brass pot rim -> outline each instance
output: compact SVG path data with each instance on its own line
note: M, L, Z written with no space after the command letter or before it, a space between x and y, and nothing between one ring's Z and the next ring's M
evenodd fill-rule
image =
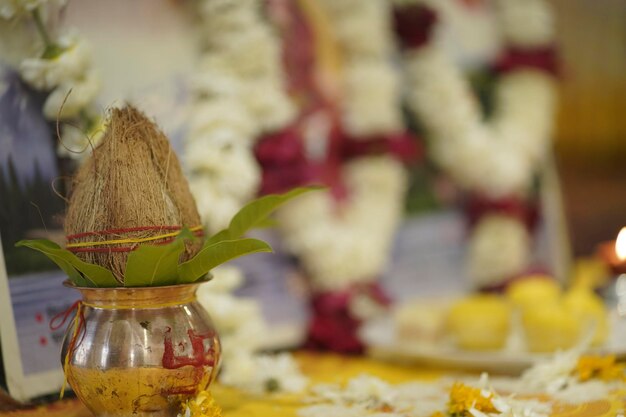
M81 291L83 290L96 291L109 291L113 290L122 291L129 290L127 291L146 290L164 289L182 288L180 287L199 285L210 281L213 279L213 275L209 272L206 276L194 282L161 286L149 286L127 287L123 286L107 287L93 287L79 286L73 283L71 280L67 279L62 282L63 286Z
M138 287L80 287L68 280L64 281L63 285L76 290L80 292L82 297L82 303L87 306L100 308L113 309L138 308L155 308L185 304L196 300L196 292L198 287L210 279L202 279L191 283L162 286Z

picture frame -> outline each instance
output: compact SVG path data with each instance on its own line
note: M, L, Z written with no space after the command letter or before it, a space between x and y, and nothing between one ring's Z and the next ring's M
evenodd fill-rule
M60 175L51 126L44 120L41 112L42 98L28 89L13 71L0 67L0 219L0 341L5 378L10 395L17 400L24 401L60 391L64 378L60 358L64 327L52 331L48 325L52 317L64 312L79 298L79 294L61 285L66 277L55 265L35 251L14 247L18 240L46 237L58 241L63 236L61 215L65 204L52 185Z

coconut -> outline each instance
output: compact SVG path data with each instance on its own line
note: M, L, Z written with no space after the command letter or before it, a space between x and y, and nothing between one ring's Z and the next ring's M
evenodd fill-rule
M107 130L102 141L79 169L74 178L65 221L65 231L71 244L81 242L88 246L74 251L81 259L110 269L122 285L129 251L136 249L139 244L134 242L138 239L150 244L163 244L171 240L179 227L195 227L201 224L200 216L177 157L164 133L140 111L130 105L120 109L111 109ZM184 261L194 256L201 249L202 241L187 242L180 261ZM126 242L111 243L121 240ZM165 234L170 236L159 238Z

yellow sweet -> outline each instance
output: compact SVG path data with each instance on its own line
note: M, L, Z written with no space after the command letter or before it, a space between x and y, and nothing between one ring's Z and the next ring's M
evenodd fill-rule
M578 287L568 291L563 298L565 306L573 317L582 325L582 331L585 332L593 326L595 329L592 341L592 346L598 346L603 344L608 337L609 327L606 309L601 298L591 291L585 288Z
M435 343L443 337L445 333L445 326L447 310L447 305L441 301L432 302L422 300L415 302L402 305L397 308L394 313L394 320L396 324L398 335L400 340L422 343Z
M574 346L579 339L581 328L579 320L566 307L563 302L556 301L549 303L538 303L534 306L525 308L522 314L522 320L528 348L531 352L552 352L561 349L566 349Z
M543 275L534 275L512 283L508 288L506 292L507 298L517 307L522 309L531 308L539 304L555 303L560 298L561 294L561 290L558 283L550 277Z
M459 347L472 350L481 350L500 349L504 347L508 335L511 318L511 307L503 298L493 295L474 295L459 301L450 308L447 323L450 333L456 341Z

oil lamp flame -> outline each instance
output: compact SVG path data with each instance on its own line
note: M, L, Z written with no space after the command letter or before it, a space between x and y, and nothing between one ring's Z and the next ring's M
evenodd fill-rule
M626 261L626 227L623 227L619 233L616 240L615 247L615 251L617 256L620 261Z

